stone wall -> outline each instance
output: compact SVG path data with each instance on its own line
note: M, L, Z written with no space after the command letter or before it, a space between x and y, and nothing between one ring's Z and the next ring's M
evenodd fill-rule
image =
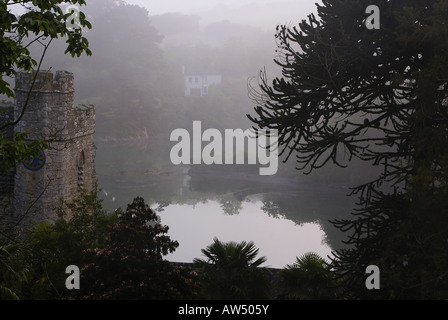
M14 188L14 174L12 170L11 172L4 174L0 173L0 221L8 221L12 218L13 210L13 203L12 203ZM0 103L0 127L6 124L14 121L14 103L10 102L2 101ZM12 140L14 132L14 126L8 126L0 132L9 140Z
M0 129L3 125L14 122L14 104L11 102L2 101L0 104ZM0 173L0 195L5 194L10 194L13 192L14 184L14 176L12 172L5 174ZM12 140L14 132L14 126L8 126L0 132L9 140ZM2 202L0 200L0 205Z
M14 184L14 213L16 220L22 220L23 225L34 224L42 220L53 221L56 217L55 209L59 203L60 198L69 201L78 195L80 188L92 189L95 183L95 146L93 140L95 129L95 111L93 106L74 106L73 74L65 71L57 71L54 76L52 72L44 71L38 74L33 86L34 72L22 72L17 75L15 92L16 96L15 118L19 117L26 104L26 109L21 120L14 130L26 132L30 140L44 140L49 144L49 148L45 151L45 164L41 169L34 171L28 169L21 165L17 167Z

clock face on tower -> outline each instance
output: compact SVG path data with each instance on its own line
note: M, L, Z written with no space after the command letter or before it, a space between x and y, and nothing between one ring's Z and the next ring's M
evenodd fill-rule
M22 162L25 168L31 171L37 171L43 168L45 164L46 160L45 152L42 149L37 156L23 158Z

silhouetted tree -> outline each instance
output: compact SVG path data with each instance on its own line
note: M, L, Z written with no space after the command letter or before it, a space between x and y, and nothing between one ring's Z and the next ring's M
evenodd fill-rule
M209 299L264 299L268 297L270 286L265 269L259 267L266 261L265 257L256 258L259 250L252 241L248 243L244 241L240 243L231 242L224 243L215 238L213 243L206 248L201 250L206 259L195 258L193 261L198 272L200 285L204 296Z
M333 299L337 298L335 276L331 270L331 266L324 259L314 252L310 252L296 258L296 262L292 265L288 265L278 273L278 276L280 289L285 298L290 299L308 300L321 299Z
M279 26L277 30L279 57L276 62L282 69L282 77L276 78L270 83L265 73L261 73L259 87L252 90L256 115L248 117L261 128L278 129L280 152L288 156L296 155L298 167L308 173L331 162L344 168L354 158L382 168L382 175L354 188L352 193L360 198L353 220L335 221L335 225L343 231L352 233L348 238L349 248L337 251L333 267L354 298L435 298L445 296L447 288L448 251L444 245L448 236L446 220L446 201L432 202L446 194L448 146L448 78L448 50L446 21L448 17L448 2L439 0L429 1L410 1L324 0L318 7L319 19L312 15L295 27ZM382 272L381 277L391 281L383 281L381 290L367 291L364 284L365 270L369 264L377 264ZM366 8L374 3L380 10L380 30L369 30L366 26Z
M28 265L23 263L22 262L23 255L27 253L20 244L10 244L5 246L0 246L0 300L19 300L21 297L21 290L23 285L29 282L31 273Z
M98 192L95 188L91 193L82 190L81 194L70 202L61 200L60 205L56 210L58 214L58 219L52 223L44 220L27 232L27 237L21 241L9 246L6 251L13 253L14 271L11 275L22 273L26 275L21 277L20 281L16 281L16 294L19 299L64 299L76 297L77 290L66 290L65 281L68 276L65 272L67 266L72 265L83 266L89 261L83 253L86 249L104 246L108 229L114 222L116 218L114 214L109 214L102 208L102 200L98 198Z
M87 299L190 299L196 297L195 282L195 277L192 271L183 267L176 267L162 257L174 251L179 245L177 241L173 241L166 235L169 228L158 223L158 218L155 212L141 198L137 196L124 212L119 212L117 216L118 220L110 229L104 245L86 250L86 255L92 259L81 271L81 295Z

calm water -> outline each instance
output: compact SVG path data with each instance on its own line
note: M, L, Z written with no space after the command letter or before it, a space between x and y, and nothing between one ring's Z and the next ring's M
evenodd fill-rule
M295 178L300 175L294 172L290 177L260 176L247 168L231 167L207 168L175 167L171 165L166 152L159 152L164 148L156 145L149 147L123 146L107 147L99 145L97 152L97 176L104 200L104 206L111 211L119 207L123 209L137 196L141 196L159 215L162 223L169 227L168 235L179 242L179 246L175 252L166 257L169 261L190 262L196 257L201 257L201 249L212 243L215 236L222 241L253 241L259 249L259 255L267 257L266 266L281 268L288 264L294 263L296 257L310 251L316 252L324 257L331 255L331 250L339 248L344 237L328 220L346 217L353 203L346 197L347 189L340 186L314 186Z
M276 218L267 215L262 209L262 201L244 202L241 208L241 213L237 215L227 215L222 211L219 203L214 200L194 206L180 205L171 205L162 215L162 222L170 226L170 232L180 245L176 252L167 257L169 260L190 262L194 257L201 257L200 249L204 248L212 242L213 236L223 241L253 241L260 250L259 254L268 258L265 265L279 268L294 262L296 256L307 251L314 251L325 257L331 254L331 249L325 241L325 234L317 221L298 225L292 221L282 217Z

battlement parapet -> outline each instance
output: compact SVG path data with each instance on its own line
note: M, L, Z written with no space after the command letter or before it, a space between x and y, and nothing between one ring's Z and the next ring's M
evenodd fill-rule
M0 189L0 193L12 195L12 197L5 197L13 201L3 204L0 200L0 209L11 210L12 220L21 221L20 225L32 225L43 220L53 221L57 216L54 209L58 204L60 198L70 201L74 199L82 189L91 190L95 187L95 152L96 148L94 143L95 121L95 110L94 105L75 105L74 78L72 73L65 71L56 71L54 75L51 71L41 71L37 74L33 71L16 73L15 101L2 108L8 116L4 121L12 122L20 117L20 121L14 126L7 126L17 132L26 132L29 140L42 140L48 142L48 147L29 163L18 164L14 175L5 176L1 182L4 187Z
M91 104L89 105L80 104L74 107L74 117L73 121L74 125L74 136L79 136L89 134L93 134L95 131L95 106Z
M85 113L87 115L91 115L92 111L94 115L94 112L95 106L92 104L87 105L83 104L79 104L74 107L75 111L77 114L81 114Z
M93 105L74 105L74 86L73 88L74 77L72 73L65 71L58 71L54 74L49 71L41 71L36 75L35 71L19 72L16 77L16 100L15 117L18 118L25 106L27 111L23 114L22 121L15 127L16 131L27 132L30 139L67 141L75 137L79 137L95 133L95 111ZM33 87L34 78L36 79Z
M26 71L20 72L16 75L15 90L21 92L29 92L32 87L32 92L47 93L69 93L74 92L74 75L67 71L63 71L59 70L61 71L57 71L55 75L50 71L41 71L37 74L36 79L33 87L33 83L35 76L35 71Z

